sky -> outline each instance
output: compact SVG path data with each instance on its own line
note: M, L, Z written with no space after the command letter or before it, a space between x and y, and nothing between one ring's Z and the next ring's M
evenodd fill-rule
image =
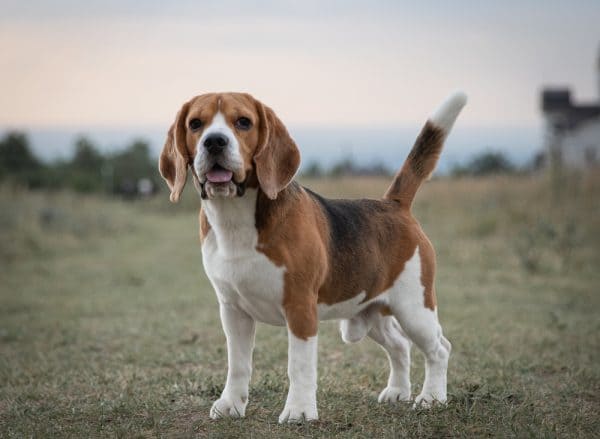
M418 126L444 97L457 88L468 93L470 102L459 122L466 128L491 133L540 128L539 93L543 85L572 86L576 99L590 101L598 98L597 58L600 45L600 1L506 0L499 2L455 1L451 2L359 1L154 1L0 0L0 127L36 130L140 130L167 129L182 103L197 94L212 91L246 91L270 105L290 127L369 129Z

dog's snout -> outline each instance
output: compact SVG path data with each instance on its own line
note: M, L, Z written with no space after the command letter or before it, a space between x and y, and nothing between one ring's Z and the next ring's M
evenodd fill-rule
M204 141L204 146L210 154L216 154L222 152L224 148L228 145L229 141L228 137L220 133L216 133L208 135Z

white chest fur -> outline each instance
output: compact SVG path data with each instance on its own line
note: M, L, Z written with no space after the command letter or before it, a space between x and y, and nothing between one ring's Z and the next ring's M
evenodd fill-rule
M249 188L243 197L229 198L219 198L203 201L203 207L211 228L202 245L203 262L206 272L214 287L220 302L234 304L240 307L256 320L273 325L286 325L282 305L285 267L278 267L262 253L256 250L258 236L255 224L255 214L257 190Z
M229 198L219 198L203 201L203 208L211 227L202 245L203 264L220 302L238 306L258 321L274 325L286 325L283 307L284 281L285 267L276 265L261 252L256 250L258 238L255 222L255 214L257 193L256 189L248 189L243 197ZM332 305L318 304L318 314L320 320L351 318L375 301L387 304L387 292L378 296L375 300L364 302L365 293L363 292L348 300Z

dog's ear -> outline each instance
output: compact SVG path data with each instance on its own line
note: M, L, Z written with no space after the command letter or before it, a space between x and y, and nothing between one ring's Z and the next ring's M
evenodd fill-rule
M257 108L260 121L258 146L253 159L255 164L258 181L263 192L272 200L276 199L279 192L283 190L292 180L300 165L300 152L281 120L277 117L272 109L257 101Z
M186 102L178 113L174 122L169 129L165 143L159 159L159 170L161 175L167 183L171 192L170 197L171 202L177 202L182 192L187 180L187 168L190 163L190 158L186 143L186 128L185 123L189 106Z

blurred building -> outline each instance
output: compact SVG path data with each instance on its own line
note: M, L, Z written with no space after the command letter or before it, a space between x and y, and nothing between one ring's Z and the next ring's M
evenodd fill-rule
M555 163L576 169L583 169L600 165L600 50L595 65L597 78L598 94L596 101L587 103L577 103L572 100L570 88L543 88L541 95L541 105L545 123L545 136L544 143L547 163Z

